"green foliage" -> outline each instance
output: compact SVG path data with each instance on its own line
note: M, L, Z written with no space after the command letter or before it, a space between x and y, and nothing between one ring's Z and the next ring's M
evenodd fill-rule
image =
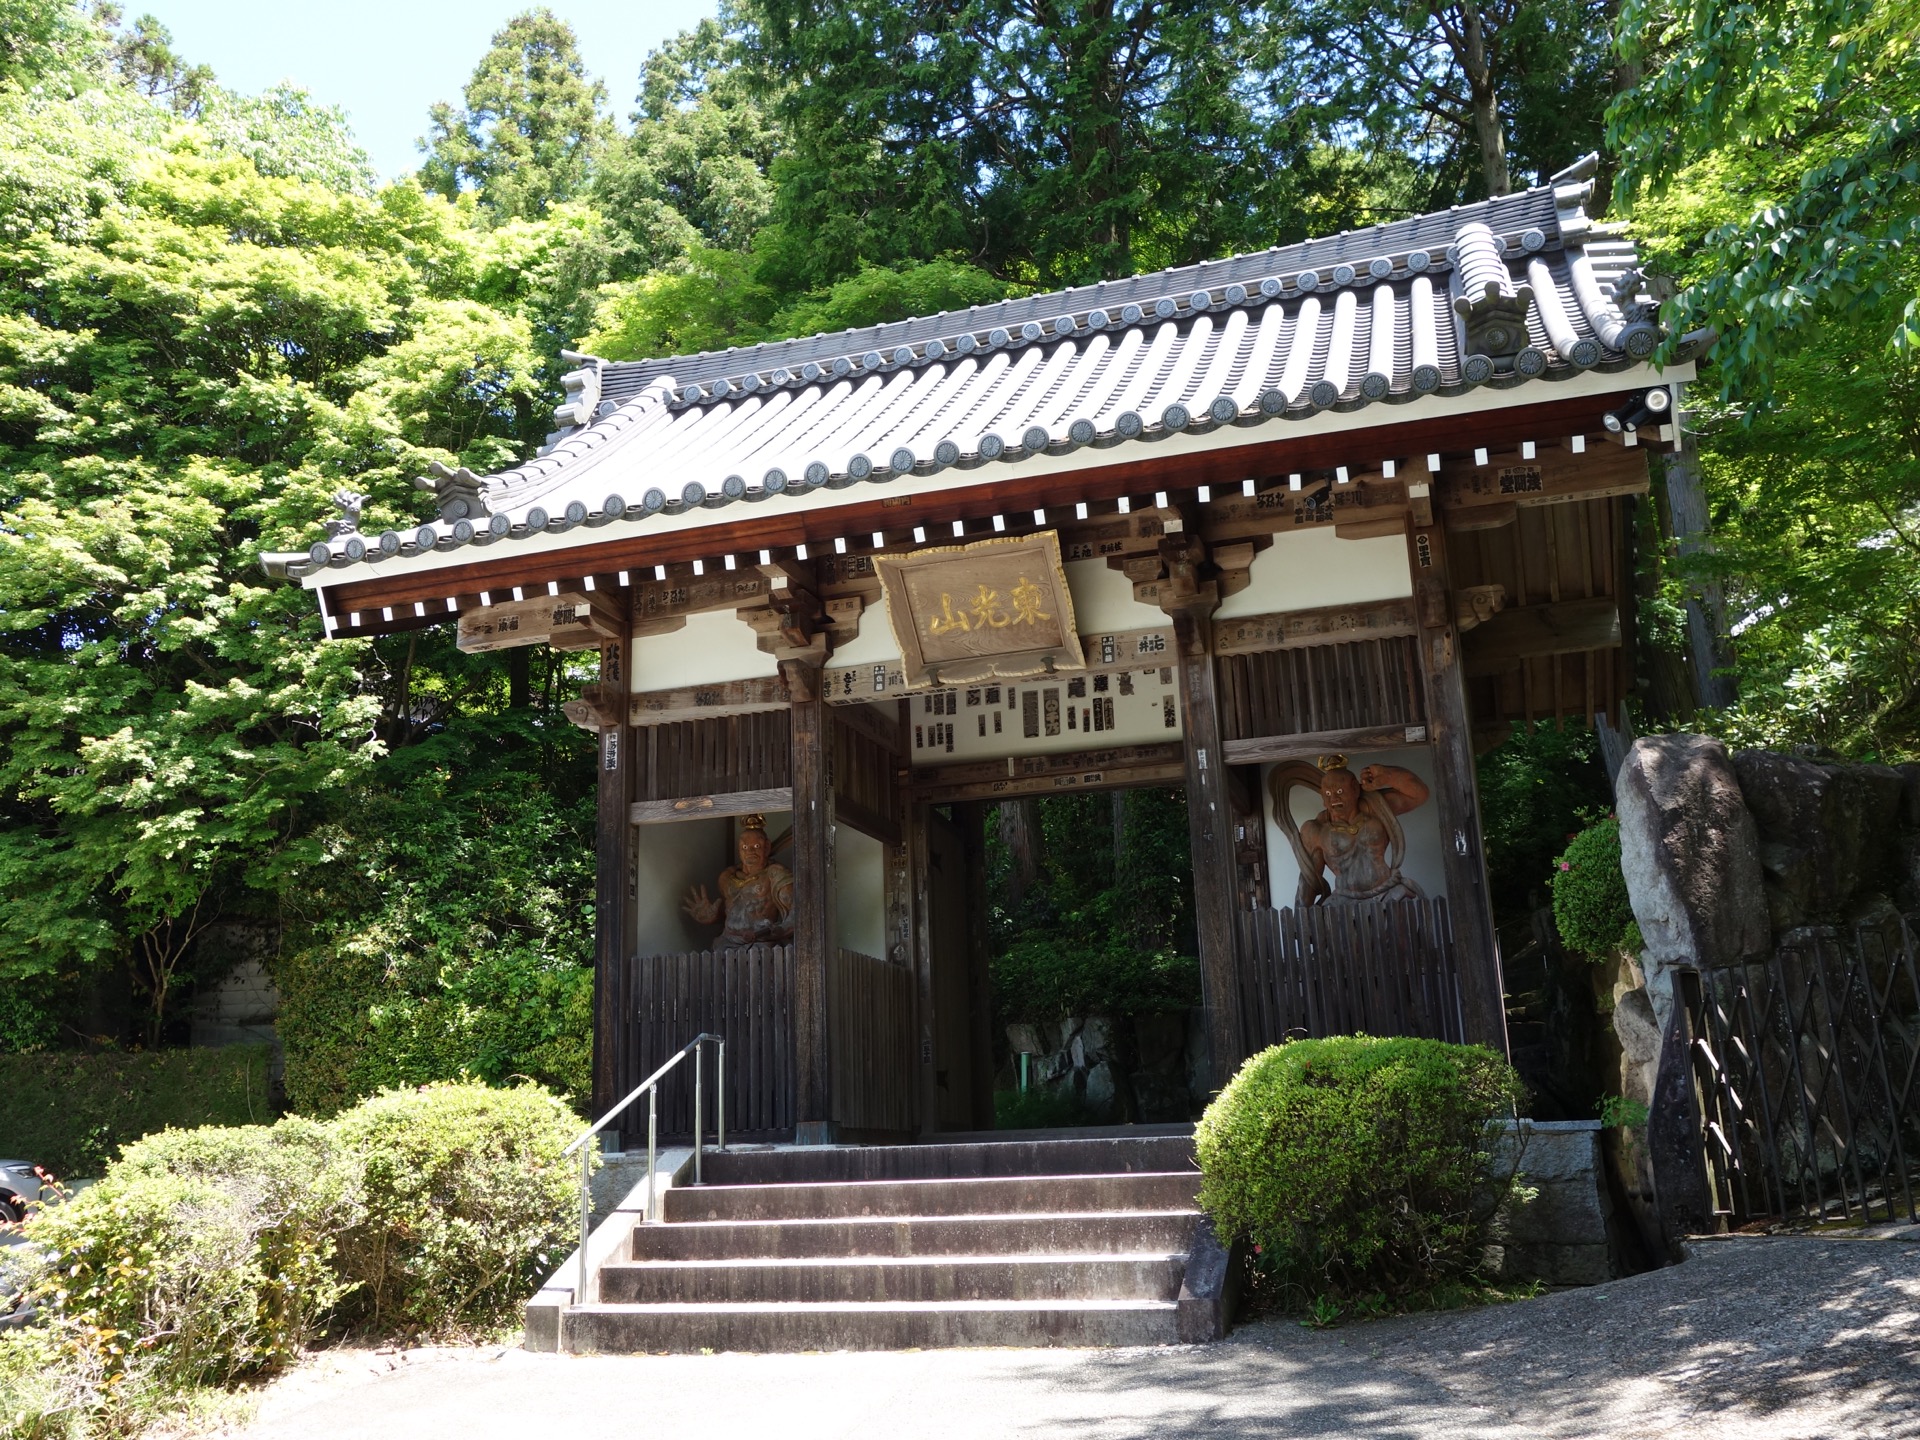
M212 1049L127 1053L56 1052L0 1056L0 1154L28 1159L65 1178L99 1176L122 1147L170 1127L254 1125L273 1118L269 1095L269 1053L266 1046L244 1045Z
M1511 1185L1512 1176L1494 1173L1493 1126L1520 1102L1524 1088L1509 1064L1488 1049L1419 1039L1354 1036L1292 1042L1252 1056L1204 1114L1195 1134L1202 1179L1200 1203L1223 1237L1250 1242L1264 1276L1304 1298L1324 1295L1337 1303L1376 1293L1395 1299L1468 1276L1477 1262L1482 1229Z
M565 734L542 754L543 734L528 735L517 766L489 766L488 749L500 739L459 722L396 756L390 785L366 792L349 816L319 827L314 838L327 857L305 873L296 919L272 968L283 1001L277 1025L286 1053L285 1085L291 1107L324 1116L382 1088L470 1076L495 1085L526 1076L583 1100L589 1091L594 804L589 773L591 751Z
M341 1116L331 1127L338 1142L354 1155L355 1180L366 1211L339 1236L339 1271L358 1287L351 1298L352 1314L377 1330L442 1331L495 1324L507 1319L566 1250L577 1216L577 1170L560 1158L580 1124L559 1100L533 1087L498 1090L468 1084L385 1092Z
M1183 1010L1199 1002L1199 977L1193 916L1191 863L1183 792L1176 790L1139 790L1104 794L1043 797L1031 805L1036 820L1037 875L1025 893L1017 895L1016 860L998 827L989 825L990 970L997 1012L1003 1021L1042 1022L1086 1014L1115 1016Z
M1625 949L1639 949L1639 939L1622 870L1620 831L1618 819L1608 815L1574 835L1556 861L1552 881L1552 905L1556 927L1564 944L1598 961Z
M1610 1094L1602 1097L1599 1108L1599 1119L1604 1128L1643 1129L1648 1123L1650 1112L1646 1103L1626 1097Z
M1823 327L1838 327L1849 350L1908 349L1920 340L1920 304L1907 251L1920 231L1920 65L1915 65L1920 9L1912 0L1793 0L1759 15L1733 0L1632 0L1619 11L1618 51L1640 82L1620 97L1609 114L1610 137L1622 158L1626 194L1661 196L1665 217L1654 222L1685 255L1678 325L1713 324L1721 331L1713 352L1724 397L1753 402L1771 397L1778 363Z
M1067 1128L1101 1123L1088 1108L1080 1095L1072 1090L1047 1090L1031 1088L1025 1091L997 1090L994 1095L995 1127L1001 1130Z
M1518 175L1522 184L1543 179L1600 144L1614 76L1608 43L1611 6L1598 0L1559 0L1521 5L1462 0L1408 7L1369 0L1300 0L1272 11L1284 77L1329 129L1358 128L1378 154L1418 156L1422 182L1421 209L1505 191ZM1497 152L1486 144L1481 125L1500 138Z
M99 1184L28 1218L25 1245L0 1249L0 1275L39 1304L42 1324L0 1336L0 1435L31 1438L134 1433L156 1416L178 1411L202 1387L223 1387L284 1368L327 1325L361 1323L383 1334L450 1336L501 1323L564 1245L574 1204L573 1169L557 1159L578 1124L554 1098L530 1087L505 1091L462 1084L386 1094L327 1124L290 1116L274 1125L167 1131L132 1145Z
M482 210L495 218L534 217L585 189L594 157L611 133L603 114L605 88L586 76L572 28L544 7L519 13L497 32L465 88L463 110L441 101L430 109L431 135L419 144L428 157L419 172L424 186L453 200L472 189Z
M1531 911L1555 874L1550 859L1585 822L1584 816L1609 804L1611 796L1592 730L1541 725L1530 729L1516 727L1508 739L1477 759L1476 767L1489 879L1496 912L1505 915Z

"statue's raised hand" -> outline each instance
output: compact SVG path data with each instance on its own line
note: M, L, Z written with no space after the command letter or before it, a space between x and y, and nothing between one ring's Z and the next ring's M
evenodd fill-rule
M711 924L721 920L724 907L720 901L709 896L706 885L689 888L682 904L683 913L698 923Z

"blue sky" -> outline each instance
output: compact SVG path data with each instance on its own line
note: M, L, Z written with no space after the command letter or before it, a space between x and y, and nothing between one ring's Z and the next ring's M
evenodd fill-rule
M285 78L306 86L319 100L346 108L356 135L384 178L416 168L415 139L427 133L427 108L437 99L459 102L461 88L504 20L532 6L524 0L307 0L303 3L215 0L125 0L126 14L152 13L173 32L176 48L189 62L210 64L224 86L251 94ZM548 0L548 7L575 28L587 68L606 84L612 111L624 121L630 110L643 57L663 40L716 11L716 0L603 0L594 4Z

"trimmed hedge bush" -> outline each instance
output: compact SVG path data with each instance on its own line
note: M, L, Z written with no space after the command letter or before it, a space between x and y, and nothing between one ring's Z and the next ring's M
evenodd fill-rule
M1523 1085L1509 1064L1489 1049L1421 1039L1356 1036L1294 1041L1250 1058L1204 1114L1195 1137L1203 1179L1199 1202L1224 1238L1249 1241L1260 1273L1288 1288L1297 1299L1403 1298L1470 1274L1479 1258L1481 1231L1513 1180L1493 1172L1491 1128L1523 1098Z
M1573 836L1566 849L1556 860L1551 882L1553 913L1557 930L1566 946L1598 960L1623 949L1639 949L1640 942L1623 873L1619 824L1615 817L1606 817Z
M467 1082L382 1094L328 1123L291 1116L275 1125L168 1131L132 1145L96 1186L28 1218L24 1245L0 1248L0 1273L40 1306L45 1323L0 1335L0 1437L38 1437L126 1430L194 1390L273 1372L329 1325L412 1335L468 1333L507 1321L565 1249L578 1198L560 1154L579 1124L558 1098L532 1087L496 1091Z
M442 1330L463 1325L494 1323L509 1316L567 1250L577 1230L577 1167L561 1161L561 1152L579 1132L580 1122L558 1099L532 1086L504 1090L457 1084L382 1093L340 1116L331 1129L353 1160L365 1214L340 1234L339 1269L357 1288L349 1303L352 1314L376 1329Z
M276 1113L269 1099L270 1055L266 1045L239 1045L220 1048L144 1052L54 1052L0 1057L0 1156L28 1159L63 1177L99 1177L125 1145L169 1127L238 1126L270 1122Z

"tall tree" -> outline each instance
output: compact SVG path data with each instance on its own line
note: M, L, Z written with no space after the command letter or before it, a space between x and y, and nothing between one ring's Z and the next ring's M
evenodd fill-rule
M540 216L552 205L584 191L596 154L612 132L604 115L605 87L587 76L572 28L544 7L516 14L496 35L465 88L463 109L438 101L430 110L431 134L418 144L427 157L419 172L424 187L452 198L472 188L483 210L497 220Z
M1262 89L1261 30L1249 8L1216 0L1178 4L1162 0L918 0L902 5L883 0L742 0L741 35L785 130L789 151L776 165L776 221L762 242L769 278L789 288L812 288L869 265L955 253L1011 279L1047 285L1105 278L1285 239L1299 199L1314 181L1293 164L1311 152L1310 139Z
M1509 193L1517 171L1542 178L1600 144L1614 77L1608 41L1614 0L1423 0L1408 6L1373 0L1302 0L1272 9L1280 87L1334 128L1358 130L1376 150L1415 155L1432 180L1432 203Z

